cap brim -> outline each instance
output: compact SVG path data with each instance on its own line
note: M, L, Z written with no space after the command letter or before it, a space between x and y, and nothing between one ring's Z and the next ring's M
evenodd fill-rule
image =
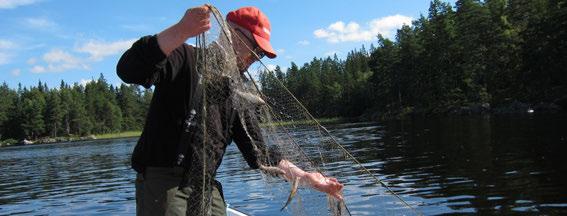
M264 38L261 37L254 34L253 35L254 39L255 39L259 46L264 52L268 58L272 58L270 59L276 58L276 53L272 47L269 41Z

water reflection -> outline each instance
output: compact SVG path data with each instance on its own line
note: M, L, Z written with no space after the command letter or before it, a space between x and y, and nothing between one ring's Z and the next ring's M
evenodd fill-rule
M543 117L523 118L501 117L415 119L403 121L386 122L384 130L375 132L384 134L379 141L364 141L352 143L350 149L368 149L368 151L360 151L355 153L358 158L372 167L371 161L382 161L375 170L376 174L381 176L402 195L421 197L422 206L418 209L427 214L458 213L476 212L483 214L508 214L514 212L534 212L546 214L567 213L566 197L567 185L564 180L565 174L566 133L567 129L565 118L554 116Z

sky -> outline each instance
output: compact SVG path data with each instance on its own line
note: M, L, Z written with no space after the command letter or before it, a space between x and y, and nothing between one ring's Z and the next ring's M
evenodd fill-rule
M38 81L44 82L51 88L58 87L61 81L84 84L103 75L110 84L120 85L121 81L116 74L116 64L122 53L130 47L133 42L143 36L156 34L179 21L186 9L208 3L216 6L223 14L244 6L256 6L268 16L272 26L271 42L278 55L276 59L261 59L270 69L278 65L285 70L293 61L300 66L316 57L319 58L336 55L343 60L349 51L376 43L376 34L381 34L390 39L394 39L396 30L404 24L411 25L411 21L422 15L427 15L430 0L355 0L351 1L323 0L302 1L296 0L232 1L190 1L168 0L164 1L124 0L0 0L0 79L12 88L17 88L19 82L25 87L37 85ZM194 37L186 42L194 43Z

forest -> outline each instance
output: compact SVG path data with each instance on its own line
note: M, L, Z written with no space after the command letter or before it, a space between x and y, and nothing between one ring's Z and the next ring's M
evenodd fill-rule
M428 16L422 15L409 26L403 26L392 40L378 35L376 43L367 48L363 47L349 52L344 60L336 57L315 58L301 66L292 63L284 73L278 66L273 73L265 73L259 78L263 89L270 90L277 84L274 78L282 79L286 87L317 117L354 117L365 116L374 119L397 118L409 115L490 113L523 112L529 108L538 111L555 112L567 109L567 12L566 1L548 0L459 0L453 5L437 0L430 2Z
M152 96L152 89L143 90L135 85L122 84L118 87L109 85L102 74L97 80L81 85L77 83L70 85L62 81L58 88L48 88L45 83L38 82L37 86L28 88L19 86L17 90L10 89L6 83L0 86L0 97L2 101L0 105L0 140L10 139L14 140L29 139L33 140L43 137L83 136L124 131L141 130L143 126Z
M273 71L265 71L259 75L259 82L265 95L269 97L271 89L281 81L316 117L359 117L376 119L400 118L411 115L496 113L523 111L528 108L543 111L561 112L567 108L567 9L565 0L457 0L455 5L437 0L432 0L427 15L419 16L411 25L400 28L393 40L377 34L375 44L350 51L344 59L334 57L315 58L301 66L292 63L285 72L279 66ZM0 86L0 140L36 139L40 137L81 136L122 131L141 130L152 95L152 90L124 84L117 86L109 85L102 74L98 80L82 85L62 82L58 88L50 88L40 81L36 86L11 89L5 83Z

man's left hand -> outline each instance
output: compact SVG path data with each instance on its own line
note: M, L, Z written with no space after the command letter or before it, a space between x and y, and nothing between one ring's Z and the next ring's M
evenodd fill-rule
M342 191L344 185L338 182L337 178L332 178L323 176L322 174L317 172L312 172L314 173L306 173L303 177L303 181L304 181L312 187L319 191L324 192L342 201L343 200Z

